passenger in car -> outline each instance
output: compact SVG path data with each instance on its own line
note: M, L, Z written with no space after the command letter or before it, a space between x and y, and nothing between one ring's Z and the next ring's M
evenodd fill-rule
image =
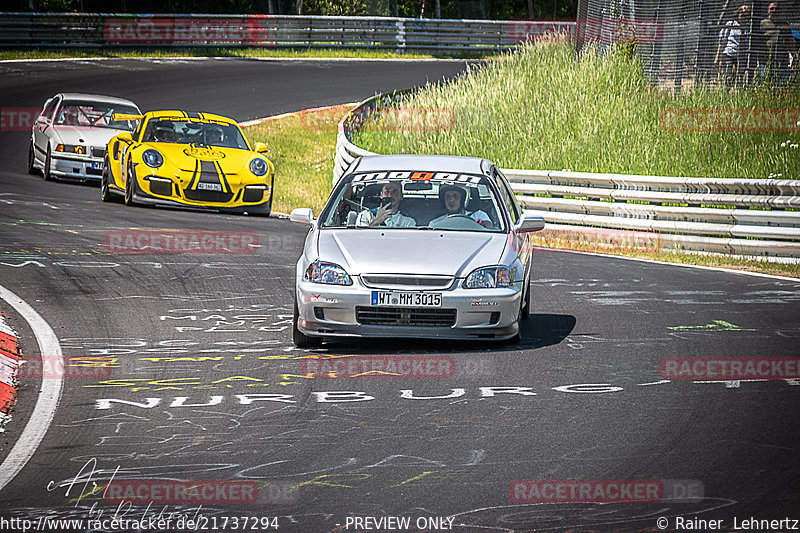
M381 187L380 198L391 198L391 203L384 204L375 210L370 210L362 211L359 215L356 224L358 226L374 226L383 225L389 227L416 227L416 221L412 218L404 215L400 213L400 203L403 197L402 186L397 182L388 182Z
M429 225L433 226L437 223L442 221L448 217L460 215L468 217L486 228L493 228L493 224L488 214L481 210L469 211L466 210L467 191L462 187L455 185L442 185L439 189L439 196L440 202L445 210L444 214L430 221Z

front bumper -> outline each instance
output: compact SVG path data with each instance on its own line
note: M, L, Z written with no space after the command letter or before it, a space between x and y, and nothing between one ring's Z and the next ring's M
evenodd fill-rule
M85 181L101 181L102 173L103 158L77 157L63 155L55 152L51 154L51 167L50 172L52 176L63 179L71 179Z
M246 201L246 188L263 188L260 184L244 185L236 189L232 200L225 202L201 201L188 199L183 195L178 186L173 180L159 176L149 174L143 178L134 180L133 200L137 203L147 205L155 205L203 209L210 209L222 212L235 213L244 213L269 214L271 210L272 196L272 183L264 187L259 201L252 202ZM164 184L169 183L168 192L163 190L164 194L159 194L154 191L154 183Z
M380 307L372 305L372 290L390 290L365 287L358 276L354 276L352 286L328 285L299 281L297 285L297 299L299 315L298 328L305 335L321 337L373 337L504 340L515 336L519 330L518 318L519 314L522 284L518 283L509 288L495 289L465 289L455 286L445 290L423 292L439 292L442 296L441 308ZM364 323L374 310L386 311L383 324ZM446 321L454 312L455 316L451 325L422 326L425 320ZM415 319L420 309L425 310L421 319ZM391 316L397 317L393 324ZM418 292L405 290L401 292Z

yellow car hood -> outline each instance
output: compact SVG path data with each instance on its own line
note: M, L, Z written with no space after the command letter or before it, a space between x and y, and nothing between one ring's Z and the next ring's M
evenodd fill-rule
M220 168L224 174L236 174L242 171L255 153L246 150L229 148L211 147L199 145L181 145L166 147L162 145L152 147L161 152L167 162L182 171L194 172L199 167L209 167L209 163Z

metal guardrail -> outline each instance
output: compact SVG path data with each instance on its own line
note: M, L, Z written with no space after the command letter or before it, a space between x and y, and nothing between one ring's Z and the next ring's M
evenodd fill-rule
M709 252L741 255L800 259L800 180L754 179L721 179L604 174L557 171L501 169L511 182L522 206L543 216L546 222L545 235L599 244ZM361 102L339 122L333 179L335 184L356 157L375 154L353 144L351 135L383 107L406 96L408 91L378 95Z
M467 52L498 51L512 48L536 35L554 31L572 33L575 22L473 20L273 15L89 14L18 13L0 12L0 47L171 47L180 46L205 47L362 48L418 51Z

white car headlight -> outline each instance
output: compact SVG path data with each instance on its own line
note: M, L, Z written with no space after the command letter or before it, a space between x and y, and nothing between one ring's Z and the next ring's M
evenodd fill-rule
M493 266L479 268L470 273L466 278L462 286L468 289L491 288L496 288L509 287L513 282L513 274L511 270L504 266Z
M340 266L336 264L317 260L311 263L305 272L303 280L314 283L338 285L352 285L352 280L345 270Z
M163 158L161 154L157 151L153 149L146 149L142 155L142 160L149 166L153 168L159 168L163 163Z
M256 176L262 176L266 174L268 170L268 164L264 159L256 158L250 162L250 171Z

